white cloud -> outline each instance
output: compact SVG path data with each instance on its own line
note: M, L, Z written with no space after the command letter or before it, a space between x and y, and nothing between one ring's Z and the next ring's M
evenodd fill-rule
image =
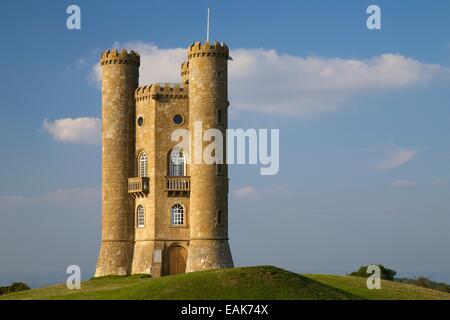
M100 195L100 190L97 188L75 188L71 189L59 189L53 190L44 195L44 200L55 202L74 201L91 200L95 200L99 199Z
M398 147L391 147L386 153L385 160L378 164L377 167L379 170L384 171L391 170L399 167L409 162L418 154L418 150Z
M278 113L303 116L307 116L339 109L349 100L358 96L376 94L387 91L403 89L413 85L428 81L438 74L442 68L436 65L424 64L398 54L385 54L364 60L314 57L298 57L290 55L282 55L273 50L250 50L243 49L232 52L236 61L230 64L230 92L236 95L235 105L239 108L271 113Z
M43 129L52 135L55 140L71 143L90 144L99 144L101 141L101 119L97 118L81 117L79 118L65 118L52 121L44 120Z
M151 44L140 42L116 43L111 47L116 48L128 48L134 50L140 54L141 58L140 74L139 81L141 86L159 82L181 82L181 77L180 73L181 63L187 60L187 51L185 48L163 49ZM101 85L101 69L98 63L93 68L89 77L91 82L95 78L97 85Z
M89 73L86 78L87 82L92 85L96 87L100 90L101 90L101 71L100 64L98 63L95 65L94 65Z
M60 189L52 190L47 193L39 195L28 196L16 195L0 195L0 205L12 205L42 202L51 203L66 203L64 202L78 203L78 204L91 201L98 201L100 198L100 190L97 188L74 188L72 189Z
M435 178L432 182L432 184L437 185L444 185L448 184L448 180L446 179L439 178Z
M233 194L237 197L245 197L252 196L256 194L256 190L254 187L248 186L246 186L235 190Z
M251 186L246 186L235 190L233 193L234 196L240 198L254 197L263 198L270 198L284 196L291 196L292 193L287 185L280 185L267 188L263 188L257 189Z
M239 110L250 110L259 112L301 116L309 116L342 108L347 101L359 96L375 95L387 91L406 89L415 85L427 83L442 73L450 73L447 69L435 64L428 64L397 54L384 54L368 59L354 59L326 58L313 56L303 57L279 53L275 50L255 49L237 49L230 52L234 60L229 65L230 99L233 107ZM151 44L141 42L123 43L116 43L114 47L124 47L136 50L141 54L140 84L144 85L156 82L180 82L180 65L186 58L186 48L163 49ZM100 72L98 65L93 68L93 73L99 82Z
M417 182L413 181L405 180L397 180L391 183L391 187L395 188L399 188L412 187L417 185Z

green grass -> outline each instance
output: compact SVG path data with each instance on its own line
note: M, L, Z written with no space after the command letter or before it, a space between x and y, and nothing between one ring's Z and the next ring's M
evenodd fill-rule
M308 278L344 291L360 297L364 299L377 300L450 300L450 294L445 292L434 290L413 285L390 281L381 280L381 290L368 290L366 284L366 279L364 278L349 276L325 275L313 274L315 275L304 275Z
M65 285L58 285L0 296L0 299L141 299L186 299L190 300L203 299L304 299L308 300L325 299L341 300L356 299L450 299L450 294L405 284L383 281L381 290L368 290L365 286L365 279L355 277L328 275L301 275L270 266L252 267L207 271L157 278L136 275L128 277L121 277L117 276L98 278L83 282L80 290L68 290Z

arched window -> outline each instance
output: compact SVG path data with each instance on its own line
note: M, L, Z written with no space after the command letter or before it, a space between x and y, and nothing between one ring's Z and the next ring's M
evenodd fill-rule
M144 152L142 152L139 156L139 169L138 176L141 177L148 177L148 161L147 154Z
M142 228L145 227L145 210L143 205L139 205L137 208L137 215L136 219L137 225L138 228Z
M179 149L174 149L170 152L169 165L169 176L185 176L185 159L184 155L183 150Z
M172 225L183 225L185 220L184 217L184 207L180 204L176 204L172 206L171 211L171 221Z

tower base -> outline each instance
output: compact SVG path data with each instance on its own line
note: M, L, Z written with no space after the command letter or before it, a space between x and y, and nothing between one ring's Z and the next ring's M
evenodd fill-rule
M136 241L134 247L132 269L131 274L148 274L154 277L160 277L162 272L162 261L163 263L162 254L165 243L158 241Z
M186 273L205 270L229 268L233 268L233 262L229 245L228 239L215 239L211 240L190 240L186 269Z
M133 254L133 249L134 241L102 241L101 244L99 256L95 273L95 277L99 277L113 275L130 275L131 271L131 265Z

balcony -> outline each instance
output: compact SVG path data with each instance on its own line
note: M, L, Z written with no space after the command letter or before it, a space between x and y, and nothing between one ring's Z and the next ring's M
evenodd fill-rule
M188 176L168 176L166 177L165 178L165 190L168 194L170 196L189 196L190 192L190 177Z
M144 197L149 193L150 183L149 177L134 177L128 179L128 192L133 198L137 198Z

